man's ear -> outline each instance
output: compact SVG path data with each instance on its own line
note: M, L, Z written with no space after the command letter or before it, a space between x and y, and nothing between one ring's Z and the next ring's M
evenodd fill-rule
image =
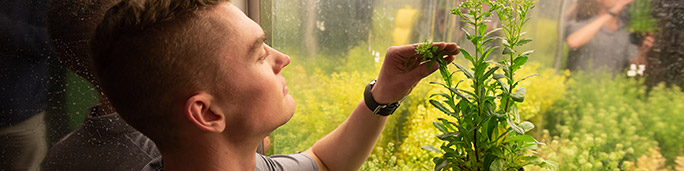
M225 127L225 115L219 111L217 111L218 107L215 103L213 96L205 92L201 92L194 95L187 99L185 105L184 109L184 113L187 119L194 125L200 129L204 131L213 132L219 133L224 131Z

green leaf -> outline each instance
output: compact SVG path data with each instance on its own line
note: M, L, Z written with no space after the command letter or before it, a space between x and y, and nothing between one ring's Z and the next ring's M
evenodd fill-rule
M472 104L472 103L467 96L466 96L457 90L458 89L451 88L450 90L453 92L463 100L464 100L470 104Z
M434 163L435 161L435 165L436 165L434 170L436 171L440 171L441 170L448 165L448 161L444 159L439 158L439 159L441 159L442 160L433 160ZM438 158L437 156L435 159L438 159Z
M473 61L473 57L469 52L464 49L459 49L460 53L467 59L470 61Z
M483 78L487 78L499 69L499 66L497 66L490 68L483 76Z
M506 55L514 53L515 51L509 47L506 46L502 52L503 55Z
M451 111L440 102L435 100L432 100L432 99L428 101L435 107L441 111L447 114L452 115L454 112Z
M511 94L511 97L514 101L519 102L523 102L524 100L524 95L526 92L526 88L524 87L520 87L522 88L518 88L514 94Z
M459 132L451 132L447 133L438 135L435 135L441 140L445 140L450 137L453 137L459 134Z
M430 84L435 84L443 86L444 88L448 88L450 87L442 83L436 82L430 82Z
M452 62L456 67L464 73L467 78L472 79L473 79L473 75L472 72L459 64L454 62Z
M450 88L450 90L455 91L463 92L475 98L477 98L477 97L473 92L461 89L455 88Z
M498 48L498 46L493 46L495 47L488 48L488 49L482 56L486 58L487 57L488 57L490 53L494 51L494 50Z
M522 56L526 56L526 57L533 53L535 50L531 50L524 52L520 55Z
M542 163L543 161L542 159L537 156L526 156L522 157L522 160L527 162L531 164L538 165Z
M446 119L440 117L440 118L437 119L444 124L446 128L448 128L450 130L458 130L456 129L453 127L451 126L453 125L457 125L459 124L450 121Z
M482 45L486 46L492 42L494 40L498 39L498 37L496 38L486 38L485 41L483 41Z
M526 121L523 122L518 125L525 131L523 132L527 132L531 130L535 127L533 123Z
M502 171L506 170L504 168L504 162L501 158L497 158L499 159L494 160L490 166L490 170L493 171Z
M498 80L499 79L504 78L508 78L503 74L495 73L494 75L493 73L493 78Z
M519 40L517 45L520 46L521 46L528 43L532 41L532 39L528 38L520 40Z
M471 33L466 30L465 28L461 28L461 31L462 29L465 34L467 39L468 40L472 40L473 37Z
M514 71L515 70L519 69L522 65L526 63L528 59L528 57L523 56L515 58L511 67L511 69L512 67Z
M480 44L480 42L482 39L482 37L474 36L471 40L470 39L471 43L475 45Z
M442 151L435 147L431 145L425 145L421 147L421 149L434 152L441 154L442 154Z
M517 82L515 83L520 82L524 80L534 76L538 76L540 74L536 73L534 74L532 74L525 77L517 81Z
M512 142L521 144L528 143L536 143L536 141L532 136L525 134L521 134L511 137L505 139L504 142Z
M520 122L520 117L518 112L517 105L513 104L512 106L511 104L509 111L509 115L515 117L513 118L515 122L516 123Z
M509 94L510 92L509 87L501 80L503 79L496 79L497 83L499 83L500 86L504 94Z
M558 168L558 163L551 161L545 161L547 160L543 161L540 165L537 165L543 168L548 170L549 171L556 171Z
M486 37L487 37L491 34L498 31L502 30L502 28L498 28L494 29L488 32L483 36Z
M508 118L507 121L508 125L512 128L511 129L520 134L524 134L524 130L514 123L512 119L510 118Z
M483 76L484 72L485 74L485 69L488 67L489 63L483 63L479 65L478 64L475 68L475 71L476 75L481 76L479 77Z
M451 131L446 130L448 129L443 125L443 123L435 121L434 123L433 121L433 125L439 130L443 133L447 133Z
M435 96L441 96L447 99L450 99L450 95L449 95L445 93L437 93L433 94L429 97L432 98Z

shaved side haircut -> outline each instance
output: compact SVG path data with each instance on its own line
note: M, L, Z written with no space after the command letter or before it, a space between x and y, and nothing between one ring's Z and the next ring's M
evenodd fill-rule
M169 114L179 108L178 103L184 104L184 99L191 96L193 92L200 90L210 92L214 91L219 81L217 75L223 75L218 63L219 55L217 51L229 41L229 29L207 14L219 4L230 0L124 0L108 10L90 42L96 75L105 93L121 116L131 125L152 139L160 149L173 147L178 137L174 136L178 122Z

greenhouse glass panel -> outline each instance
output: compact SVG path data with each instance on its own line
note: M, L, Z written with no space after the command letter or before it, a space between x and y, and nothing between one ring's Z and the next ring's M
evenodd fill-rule
M212 67L230 69L235 63L214 61L207 57L219 51L221 42L237 42L258 32L260 26L265 33L263 50L285 68L273 72L277 78L285 77L287 88L283 96L291 95L296 104L292 117L273 131L261 131L258 138L230 137L231 130L189 129L226 135L223 140L261 141L255 151L266 156L293 154L309 161L302 153L344 123L358 106L365 107L364 91L371 81L378 78L391 46L415 45L416 63L441 66L436 72L422 79L401 102L399 107L389 116L379 136L366 137L377 141L363 164L352 169L371 170L684 170L684 90L684 1L680 0L231 0L229 8L208 8L179 7L187 4L169 0L85 0L63 1L37 0L7 0L0 3L0 170L139 170L146 166L161 167L160 149L178 152L184 150L173 143L202 139L192 136L209 134L184 134L172 119L193 117L151 115L129 108L136 105L183 114L180 106L169 103L193 99L173 93L184 89L174 86L220 87L232 82L210 82L230 78ZM133 27L109 37L95 37L97 27L111 8L134 19L107 25L113 27ZM254 119L225 123L254 128L272 127L273 112L237 111L265 117L241 117ZM439 42L456 43L461 51L451 63L436 57L447 52L424 45ZM253 84L235 89L212 89L213 97L232 98L268 84ZM118 78L130 81L100 81L112 78L95 73L117 62L143 60L116 66ZM218 33L202 28L209 24L242 22ZM103 53L99 47L113 44L127 49ZM260 94L255 90L233 102L241 104ZM237 17L212 23L204 20L212 17ZM268 99L252 103L267 109ZM99 57L113 54L118 58L103 61ZM345 137L336 140L345 144L355 143ZM208 14L222 9L237 13ZM251 78L237 83L249 83L259 78ZM189 72L175 72L192 67L196 70ZM195 12L187 16L183 9ZM220 38L243 30L229 38ZM339 147L339 153L351 150ZM187 158L191 153L178 153Z

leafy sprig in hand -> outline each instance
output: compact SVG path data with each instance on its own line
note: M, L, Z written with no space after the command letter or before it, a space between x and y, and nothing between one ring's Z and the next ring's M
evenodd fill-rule
M449 73L448 67L448 63L444 58L440 58L443 56L444 50L439 50L437 46L433 46L432 42L425 40L426 41L422 44L418 45L416 48L416 52L417 54L422 56L423 57L421 61L422 62L429 62L428 64L428 68L432 68L432 64L433 65L438 62L439 66L440 73L444 80L451 80L452 74L453 73ZM450 83L449 86L451 86Z

